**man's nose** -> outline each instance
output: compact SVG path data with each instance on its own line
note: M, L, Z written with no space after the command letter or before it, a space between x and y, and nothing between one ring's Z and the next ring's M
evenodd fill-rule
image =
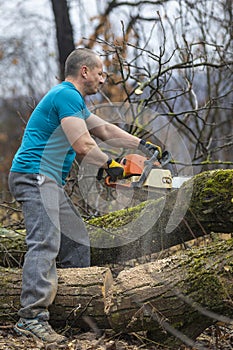
M102 74L100 77L100 82L99 80L100 84L103 84L105 82L105 78Z

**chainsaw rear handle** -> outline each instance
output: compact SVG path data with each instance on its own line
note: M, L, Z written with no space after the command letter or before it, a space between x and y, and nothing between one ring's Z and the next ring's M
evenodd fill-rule
M105 177L103 176L104 172L104 169L103 168L99 168L96 178L99 182L100 181L104 178L104 182L107 186L111 187L112 185L112 188L115 183L116 185L116 181L114 179L113 181L110 175L105 176Z
M114 181L110 178L112 177L108 175L104 178L104 182L106 186L115 188L116 184L117 186L117 181Z

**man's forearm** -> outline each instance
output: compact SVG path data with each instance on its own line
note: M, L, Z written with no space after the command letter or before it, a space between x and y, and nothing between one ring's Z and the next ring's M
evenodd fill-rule
M138 147L140 140L139 138L133 135L132 135L116 126L112 124L105 124L96 129L99 129L97 130L93 130L93 134L98 137L102 140L106 142L108 144L115 147L121 147L135 149Z
M107 154L101 151L101 150L95 142L94 140L89 140L84 142L80 142L80 140L79 140L73 144L73 148L80 159L84 160L84 162L97 165L99 167L107 167L107 162L108 158L109 158Z

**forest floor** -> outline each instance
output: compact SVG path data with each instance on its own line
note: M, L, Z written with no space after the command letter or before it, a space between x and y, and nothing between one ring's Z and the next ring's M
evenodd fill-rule
M111 330L107 330L102 336L97 337L94 332L79 332L68 337L67 343L64 345L51 344L47 345L43 343L27 337L19 336L14 332L13 324L9 324L4 326L0 326L0 350L18 350L22 349L29 350L54 350L58 349L69 350L174 350L173 346L165 347L157 343L146 338L146 335L142 333L135 333L127 335L117 334L113 333ZM233 350L233 338L232 329L231 332L228 328L218 325L209 328L198 338L195 344L195 347L188 347L184 345L179 346L179 350Z

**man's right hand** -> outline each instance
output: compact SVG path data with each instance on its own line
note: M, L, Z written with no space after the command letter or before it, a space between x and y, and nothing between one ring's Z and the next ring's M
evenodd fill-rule
M107 168L105 170L110 177L110 180L114 182L118 179L120 179L124 177L124 167L119 163L112 159L109 159L107 162Z

